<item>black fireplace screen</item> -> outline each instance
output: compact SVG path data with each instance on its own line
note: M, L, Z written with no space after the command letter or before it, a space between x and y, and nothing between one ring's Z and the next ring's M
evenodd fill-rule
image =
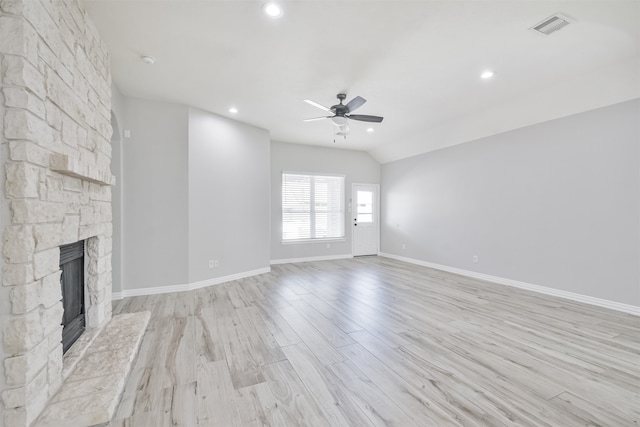
M82 333L85 329L84 298L84 242L80 241L69 245L60 246L60 267L62 271L61 277L62 301L64 312L62 322L63 327L62 336L63 352L66 352Z

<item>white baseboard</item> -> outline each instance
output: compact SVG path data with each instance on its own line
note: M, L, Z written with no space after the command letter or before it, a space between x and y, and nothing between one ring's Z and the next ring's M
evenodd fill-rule
M465 276L477 279L528 290L592 305L606 308L638 316L640 316L640 307L608 300L542 286L506 278L479 273L462 269L433 263L416 259L404 257L387 253L380 253L381 256L435 269Z
M295 263L315 261L320 261L335 260L342 259L353 258L353 255L349 254L342 255L335 255L323 256L307 257L299 258L281 259L271 260L270 263L271 265L282 264Z
M230 275L213 278L191 283L185 284L164 286L133 289L127 289L120 292L112 292L112 300L119 300L127 297L149 295L160 294L185 291L198 289L227 282L261 274L268 273L271 271L270 267L264 267L266 268L257 269Z

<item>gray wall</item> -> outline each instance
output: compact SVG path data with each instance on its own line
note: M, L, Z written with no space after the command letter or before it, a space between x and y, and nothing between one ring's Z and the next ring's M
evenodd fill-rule
M132 135L128 138L123 136L119 145L114 141L112 170L118 180L113 192L114 247L113 252L114 292L154 287L183 285L209 279L267 268L269 264L270 143L268 131L193 108L173 104L122 97L115 87L113 111L123 133L127 129ZM209 260L218 260L218 267L209 269Z
M330 242L330 248L326 248L326 243L286 244L281 244L281 223L282 219L281 204L281 175L283 171L337 174L345 175L345 191L347 202L351 199L351 183L363 183L380 184L380 164L367 153L357 151L277 142L271 142L271 260L329 256L350 255L352 251L350 212L345 212L345 226L346 242Z
M188 107L131 98L124 98L124 129L131 131L131 137L123 139L123 173L125 177L123 192L123 241L122 289L130 289L185 284L188 278L188 264L187 260L188 238Z
M501 277L636 306L640 304L640 102L636 100L509 132L434 152L386 164L382 168L382 252ZM478 255L479 263L472 263L472 255Z
M268 131L251 126L194 108L189 108L189 283L269 267L269 202L270 189L269 172L270 144ZM218 267L209 269L209 260L218 260Z

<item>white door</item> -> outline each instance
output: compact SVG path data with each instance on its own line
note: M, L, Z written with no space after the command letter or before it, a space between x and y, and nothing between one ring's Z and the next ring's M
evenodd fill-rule
M352 248L354 256L372 255L378 255L379 229L378 184L352 184L352 230L353 246Z

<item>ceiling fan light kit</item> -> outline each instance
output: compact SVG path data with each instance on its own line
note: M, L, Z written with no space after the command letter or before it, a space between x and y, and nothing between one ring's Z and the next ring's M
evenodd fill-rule
M346 124L347 120L348 119L343 116L335 116L331 118L332 122L337 126L342 126Z
M363 97L357 96L350 101L345 106L343 102L346 98L346 94L340 93L336 95L339 100L339 104L334 105L329 108L311 100L305 99L306 102L322 110L334 114L331 116L325 116L307 119L303 121L314 121L328 118L337 126L340 128L340 134L346 136L346 132L348 132L348 119L367 122L378 123L383 122L383 117L379 116L365 115L359 115L351 114L351 112L362 106L366 101Z

